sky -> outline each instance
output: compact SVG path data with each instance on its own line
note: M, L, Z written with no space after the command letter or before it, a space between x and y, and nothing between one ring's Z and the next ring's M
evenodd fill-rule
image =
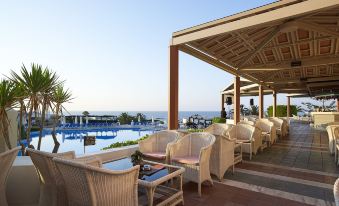
M57 1L47 0L14 1L0 1L0 58L0 75L9 75L11 69L19 73L22 64L28 66L33 62L48 67L59 74L61 79L66 80L65 86L72 91L74 100L65 107L71 111L167 111L168 105L168 45L173 32L199 24L273 2L268 0L225 0L215 1L193 0L176 0L166 1L152 0L136 1L129 0L117 1L101 0L95 1L87 0ZM233 76L184 53L180 53L179 76L179 111L220 111L220 91L233 81ZM278 94L278 104L286 104L286 97ZM272 97L268 95L265 99L265 107L272 104ZM249 105L249 98L241 98L242 104ZM292 100L292 104L301 102L301 100ZM257 98L253 98L257 105Z

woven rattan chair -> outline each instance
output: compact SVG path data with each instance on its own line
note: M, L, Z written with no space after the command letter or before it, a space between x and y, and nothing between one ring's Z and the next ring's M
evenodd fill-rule
M238 124L234 126L229 130L228 129L228 134L231 139L236 139L237 141L242 143L242 152L249 153L250 155L250 159L252 159L252 154L256 155L259 149L262 145L261 131L259 128L246 124Z
M13 163L21 147L17 147L15 148L2 153L0 153L0 205L3 206L7 206L6 191L6 184L9 173Z
M268 142L269 146L273 144L276 140L276 129L273 122L263 119L259 119L258 121L257 119L255 126L261 129L262 133L262 136L264 141Z
M171 164L173 165L180 166L185 168L184 178L190 181L198 183L198 191L200 197L201 195L201 185L205 180L209 181L213 186L213 182L210 173L210 158L212 147L215 141L215 136L211 134L202 132L200 133L192 133L185 136L181 138L175 143L170 146Z
M63 153L50 153L32 149L28 148L27 147L27 151L30 156L35 167L38 173L40 181L40 194L39 205L42 206L47 205L54 206L58 206L67 205L67 198L64 186L64 182L52 159L55 157L60 157L70 159L74 159L75 155L74 151L67 152Z
M334 184L333 191L335 201L335 205L338 206L339 206L339 177L335 182Z
M284 121L285 120L283 120L279 118L273 117L268 119L270 120L268 121L272 121L274 124L276 128L276 132L279 137L285 137L286 135L286 125Z
M203 131L211 134L214 135L216 139L214 144L213 145L210 160L210 170L211 174L213 174L217 176L220 181L222 180L225 173L228 169L232 167L232 172L234 172L234 155L235 139L231 139L225 136L224 136L231 127L232 129L232 125L222 124L212 124Z
M65 181L66 191L69 203L70 206L138 206L138 185L139 165L138 165L126 170L114 171L80 163L75 161L58 158L54 158L55 163Z
M330 154L334 154L335 153L336 145L334 130L339 127L339 125L330 125L326 127L326 129L328 136L329 150Z
M139 150L145 155L146 159L168 163L169 163L169 157L170 159L169 151L168 147L170 146L168 145L177 141L177 139L182 135L176 131L166 130L164 130L151 135L146 139L139 142Z

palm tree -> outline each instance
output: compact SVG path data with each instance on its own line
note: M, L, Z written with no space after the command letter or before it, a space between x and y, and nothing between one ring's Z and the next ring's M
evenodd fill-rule
M40 126L40 133L39 138L38 149L40 149L42 132L44 118L46 109L49 102L49 97L48 99L49 93L61 82L58 82L58 77L55 73L50 71L47 67L45 69L40 65L32 63L31 68L31 72L28 71L24 64L23 64L21 68L20 75L11 70L11 80L18 84L22 85L25 92L27 94L28 100L27 106L28 110L28 126L26 131L26 135L27 143L29 143L30 139L30 133L32 125L32 115L34 111L36 119L38 115L40 108L42 104L42 122Z
M7 111L10 109L14 108L16 104L16 88L14 83L8 80L1 80L0 85L0 134L4 139L7 147L10 149L12 148L9 137L9 132L10 120L9 122Z
M23 125L23 121L24 115L27 115L25 102L24 102L27 97L27 96L24 89L23 85L19 84L15 84L16 90L16 99L19 105L18 104L19 110L19 116L18 133L18 143L21 145L22 149L22 154L24 154L24 150L25 148L21 141L22 137Z
M54 122L53 121L52 135L55 145L55 149L54 147L53 152L57 152L57 150L60 144L57 140L56 135L55 129L60 117L59 116L62 112L62 104L68 102L73 99L72 96L71 92L67 89L65 91L63 85L58 85L53 91L51 101L54 103L55 107L54 111L55 115Z

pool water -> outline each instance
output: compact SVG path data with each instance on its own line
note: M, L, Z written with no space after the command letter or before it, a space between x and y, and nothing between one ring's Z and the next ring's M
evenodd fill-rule
M85 130L87 129L69 130L57 131L57 140L61 143L57 153L63 152L70 151L74 150L77 155L97 152L113 143L126 141L129 140L135 140L147 134L152 134L156 131L152 130L148 130L144 131L137 128L135 129L111 129L97 128L99 129ZM41 151L52 152L54 147L54 142L50 130L44 130L41 146ZM96 136L95 145L84 146L84 136ZM38 144L39 135L38 131L31 134L31 143L36 149Z

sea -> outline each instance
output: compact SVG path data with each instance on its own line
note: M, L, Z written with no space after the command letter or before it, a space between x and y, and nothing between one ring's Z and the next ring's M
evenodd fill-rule
M147 119L152 119L152 118L161 120L166 121L167 121L168 115L167 117L168 113L167 111L87 111L92 115L112 115L119 116L122 112L126 112L130 115L134 116L138 113L141 113L145 115ZM179 111L179 119L181 122L183 118L187 118L193 115L199 115L206 119L209 119L215 117L219 117L220 115L220 111ZM82 115L82 111L69 111L70 114L64 114L67 115Z

